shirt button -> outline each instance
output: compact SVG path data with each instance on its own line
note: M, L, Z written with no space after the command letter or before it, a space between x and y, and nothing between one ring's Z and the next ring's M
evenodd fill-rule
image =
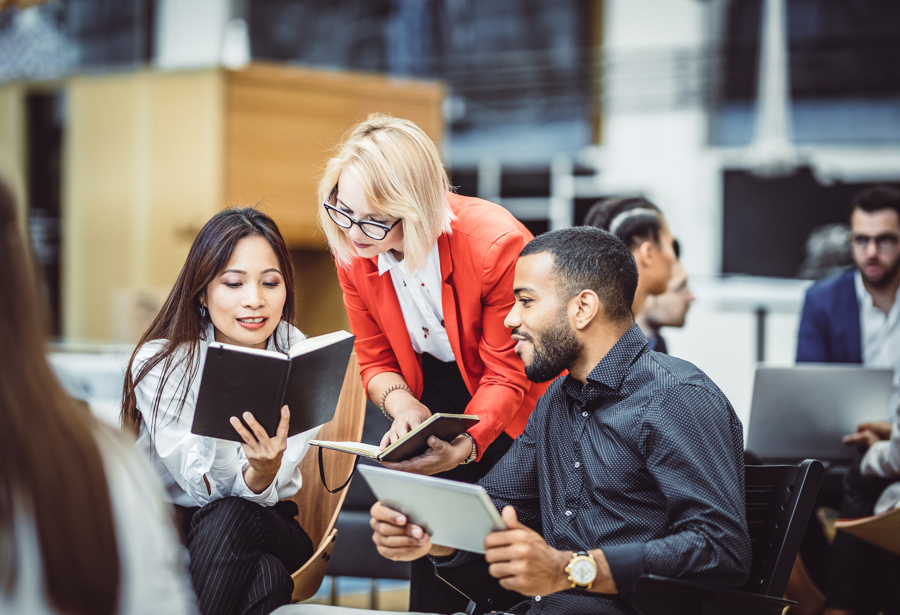
M581 463L577 461L573 463L575 468L579 468L581 464L579 464Z
M537 603L538 602L541 600L541 596L535 596L534 599Z
M567 517L571 517L573 513L572 512L571 510L568 510L564 512Z
M588 416L588 412L587 411L583 411L582 414L582 416L586 418Z

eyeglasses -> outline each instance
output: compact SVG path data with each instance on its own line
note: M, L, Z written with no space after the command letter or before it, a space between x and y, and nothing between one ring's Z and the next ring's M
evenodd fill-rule
M392 225L387 225L372 221L359 221L334 207L328 203L322 203L332 221L341 228L349 229L355 224L359 227L366 236L374 240L383 240L394 227L402 221L402 218L397 220Z
M894 250L900 243L900 236L888 233L879 235L872 237L872 236L856 234L851 235L851 241L855 249L862 250L866 250L870 242L874 241L878 251L883 252L888 252Z

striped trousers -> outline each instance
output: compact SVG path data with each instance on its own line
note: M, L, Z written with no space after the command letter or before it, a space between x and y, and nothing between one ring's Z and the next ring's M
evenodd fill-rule
M310 538L294 518L299 509L293 501L280 502L274 506L264 507L239 497L228 497L216 500L198 509L181 509L182 515L190 516L185 544L190 556L189 570L201 615L266 615L280 606L290 603L293 586L291 575L314 553Z

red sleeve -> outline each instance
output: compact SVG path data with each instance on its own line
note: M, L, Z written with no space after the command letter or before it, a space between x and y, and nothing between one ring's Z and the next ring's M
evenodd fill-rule
M485 368L477 389L466 410L466 414L474 414L480 417L480 422L469 430L477 445L479 459L490 443L504 431L519 411L530 385L524 373L523 363L514 350L515 344L504 322L515 301L513 291L515 268L519 253L530 238L515 230L500 236L487 251L483 262L482 295L482 333L478 349Z
M352 279L352 275L338 263L337 268L338 277L343 291L343 299L348 316L352 333L356 336L355 347L363 383L368 395L368 385L370 380L379 373L386 372L402 373L399 364L387 338L369 310L364 300L360 295Z

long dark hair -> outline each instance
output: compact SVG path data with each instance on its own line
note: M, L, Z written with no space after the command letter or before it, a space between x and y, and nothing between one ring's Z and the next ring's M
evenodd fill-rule
M95 438L101 426L61 388L45 357L46 307L40 299L34 279L40 279L19 227L14 199L6 184L0 181L0 289L0 310L0 348L6 357L0 370L0 591L8 595L15 591L18 580L15 526L17 512L33 519L40 549L47 602L58 612L79 615L111 615L119 608L120 564L110 496L101 454Z
M200 340L210 321L208 315L201 315L200 297L207 287L226 267L238 242L245 237L262 237L269 243L278 258L286 287L286 297L282 319L293 324L295 312L295 298L293 282L293 266L287 246L275 222L266 214L253 207L227 209L218 213L207 222L196 237L174 286L163 306L139 341L126 370L123 392L122 425L137 435L143 417L137 407L135 388L154 367L164 361L163 375L150 412L152 419L150 427L155 429L162 392L175 368L185 364L184 376L179 385L180 397L175 404L173 420L179 416L189 390L189 384L197 374ZM166 340L157 353L142 364L136 376L131 373L135 358L143 345L152 340Z

